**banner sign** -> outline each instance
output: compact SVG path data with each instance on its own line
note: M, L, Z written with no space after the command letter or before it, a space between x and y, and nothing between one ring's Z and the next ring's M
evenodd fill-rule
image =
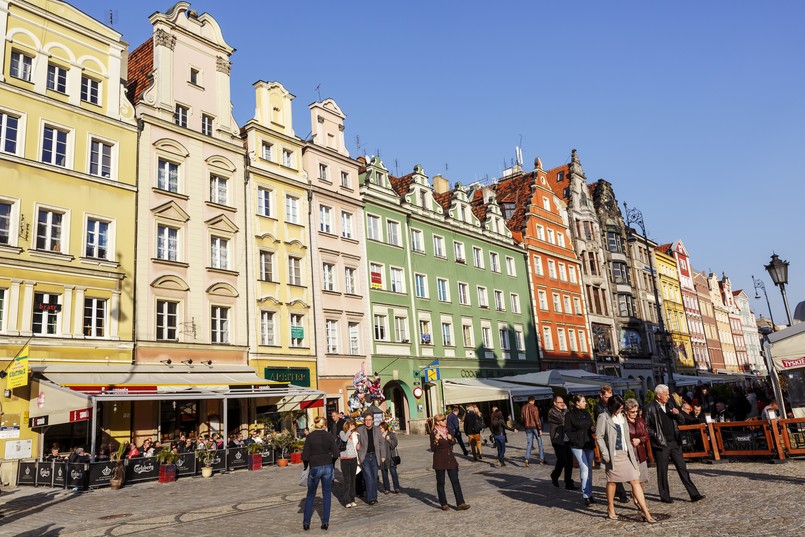
M39 427L43 427L48 425L48 416L47 415L43 416L29 418L29 428Z
M18 472L17 481L18 485L24 485L35 486L37 473L37 463L33 462L20 462L18 466Z
M66 463L65 487L70 488L77 487L83 491L86 487L86 481L88 474L88 464L84 463Z
M801 367L805 367L805 357L803 357L793 360L789 360L783 359L781 360L782 368L785 369L789 369Z
M158 464L155 457L144 457L142 458L133 458L128 460L125 473L125 478L126 482L136 482L154 480L158 479Z
M194 453L181 453L175 463L177 476L188 475L194 475L196 472L196 457Z
M264 370L265 379L280 382L285 382L304 387L310 387L311 383L311 376L309 368L277 367L266 367Z
M237 469L241 469L246 468L247 464L247 454L245 448L229 448L227 451L227 468L231 470Z
M265 466L269 465L274 464L275 460L273 447L267 446L263 449L262 453L262 465Z
M28 365L29 345L25 345L13 362L8 372L7 387L11 389L28 385L29 370Z
M90 419L92 414L92 408L85 408L87 409L73 410L70 411L69 420L71 422L85 421Z
M300 326L291 326L291 337L294 339L304 339L304 327Z
M36 463L36 486L45 486L52 487L53 485L54 474L53 467L53 461L41 461Z
M212 461L212 465L213 471L226 471L226 454L224 450L216 451Z
M110 485L111 479L113 478L116 461L106 461L100 462L91 463L89 469L89 473L88 488L96 488Z
M62 462L54 462L54 470L53 485L51 485L55 488L64 488L66 483L66 473L67 475L66 463Z

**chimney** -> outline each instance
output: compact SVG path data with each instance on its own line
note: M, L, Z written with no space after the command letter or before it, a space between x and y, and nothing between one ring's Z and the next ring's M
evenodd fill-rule
M435 194L441 194L447 192L449 189L449 181L441 175L437 174L432 177L433 185L433 189Z

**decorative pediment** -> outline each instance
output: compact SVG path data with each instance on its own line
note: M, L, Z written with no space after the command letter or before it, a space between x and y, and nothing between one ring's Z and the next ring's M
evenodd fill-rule
M260 304L271 304L277 306L281 306L282 302L278 300L274 297L269 295L265 295L267 296L260 297L256 300Z
M157 278L150 284L152 288L158 289L178 291L188 291L190 286L180 277L173 275L166 275Z
M188 157L190 153L182 144L175 140L168 138L163 138L153 143L155 148L164 152L183 158Z
M294 246L298 247L302 249L307 249L307 246L299 240L297 239L293 239L289 241L285 241L285 244L289 246Z
M240 296L239 295L238 291L231 285L223 282L219 282L210 286L206 291L207 294L217 296L228 297L232 298Z
M309 309L311 307L301 299L296 299L287 303L286 304L288 307Z
M231 220L225 215L219 215L205 222L209 228L220 231L231 233L237 233L239 230L235 223Z
M218 155L214 155L206 159L206 162L209 167L222 169L230 173L234 173L237 169L235 165L228 159L222 156Z
M172 200L151 210L151 211L154 216L178 222L186 223L190 220L190 216L184 210L176 201Z
M265 233L261 234L257 234L254 236L258 239L263 240L268 239L274 243L276 243L275 244L280 242L281 241L272 234L268 232Z

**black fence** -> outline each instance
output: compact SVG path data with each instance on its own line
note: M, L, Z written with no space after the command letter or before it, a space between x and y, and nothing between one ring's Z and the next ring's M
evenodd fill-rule
M680 430L680 447L683 453L699 453L705 451L704 441L703 440L701 431L698 428L693 430Z
M88 463L70 463L63 461L20 461L17 476L17 484L21 486L30 486L86 490L110 486L117 461L108 461ZM130 484L158 480L160 464L156 457L141 457L123 460L124 467L125 483ZM235 471L248 468L249 456L245 448L228 448L216 451L212 463L213 472ZM177 477L193 476L200 473L202 465L197 460L195 453L181 453L175 464ZM274 449L268 448L260 453L263 467L274 464L278 456Z
M761 427L744 427L746 428L721 429L721 436L723 444L723 451L752 451L771 450L763 428Z

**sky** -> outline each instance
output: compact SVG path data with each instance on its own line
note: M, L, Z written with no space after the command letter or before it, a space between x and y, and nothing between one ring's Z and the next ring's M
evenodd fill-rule
M791 312L805 297L805 241L797 226L805 193L805 71L805 2L790 0L763 2L732 0L657 2L633 1L406 1L274 2L251 0L193 1L190 8L209 13L220 23L225 40L238 50L232 56L232 95L235 119L242 125L254 115L254 81L280 81L294 96L294 129L304 139L310 132L309 103L333 97L346 115L347 146L352 156L379 154L392 173L407 174L419 163L428 175L442 174L452 182L492 181L515 159L515 146L521 145L526 171L539 155L546 170L568 162L575 147L589 182L602 178L612 183L619 202L642 210L650 238L660 244L682 239L696 270L728 274L735 289L746 289L754 312L769 317L765 299L756 300L751 275L765 282L776 324L786 324L781 296L764 269L773 251L790 262L788 293ZM72 5L106 23L112 11L113 25L133 49L152 35L148 15L171 8L172 1L71 0Z

